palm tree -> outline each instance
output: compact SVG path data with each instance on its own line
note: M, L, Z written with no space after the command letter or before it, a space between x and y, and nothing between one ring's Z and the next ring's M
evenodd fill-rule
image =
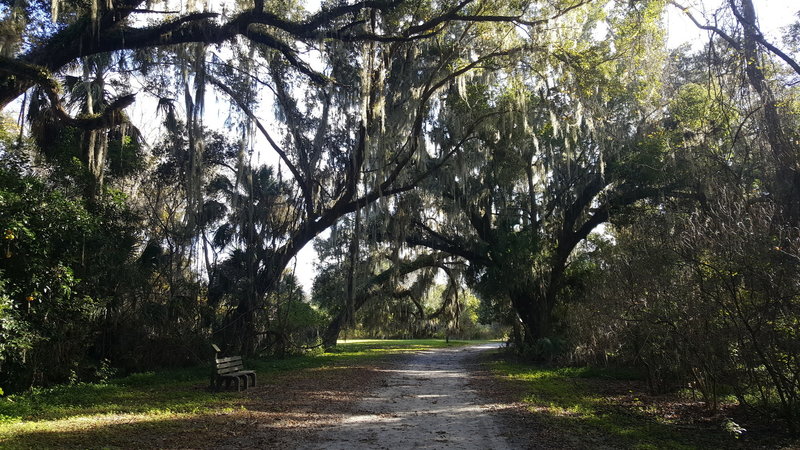
M221 174L208 184L207 192L210 198L205 202L203 219L206 224L222 221L215 231L210 244L218 251L227 250L230 256L209 272L209 301L215 308L228 301L230 306L222 323L224 332L223 336L226 343L250 351L248 347L255 344L256 320L242 311L248 310L264 311L266 294L258 289L258 278L269 276L273 268L269 266L271 251L287 238L289 227L297 213L294 203L287 195L288 187L275 177L273 168L265 166L254 168L244 164L238 172L236 181ZM245 333L233 333L237 329L244 329Z

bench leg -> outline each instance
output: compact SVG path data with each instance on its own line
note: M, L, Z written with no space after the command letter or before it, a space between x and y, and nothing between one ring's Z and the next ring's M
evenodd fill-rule
M222 376L218 375L211 380L211 389L215 391L221 391L223 383L226 390L231 389L231 383L235 383L237 391L245 390L249 387L253 387L257 385L256 373L249 373L247 374L238 374L236 375L230 374Z

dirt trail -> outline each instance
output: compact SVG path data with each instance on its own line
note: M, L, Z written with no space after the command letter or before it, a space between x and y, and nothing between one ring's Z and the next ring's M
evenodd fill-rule
M496 343L474 346L423 351L410 357L396 368L387 370L381 387L360 401L355 409L355 414L347 417L340 423L322 431L314 442L301 446L305 448L333 449L380 448L390 449L409 448L506 449L511 448L501 433L500 427L491 414L490 409L467 384L467 366L477 353L496 347Z

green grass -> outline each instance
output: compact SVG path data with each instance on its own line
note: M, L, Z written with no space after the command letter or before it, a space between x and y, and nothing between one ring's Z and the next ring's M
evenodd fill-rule
M578 446L597 444L607 446L643 449L667 448L673 449L708 448L725 448L736 444L735 440L722 431L680 427L657 418L648 412L645 404L633 398L634 407L616 404L613 398L596 393L594 387L604 381L636 380L640 375L631 371L588 368L556 368L509 361L495 361L490 364L494 375L512 384L519 393L520 398L543 424L563 435L575 439Z
M29 392L0 398L0 439L33 422L48 422L57 428L60 420L111 414L140 414L158 416L169 414L199 414L233 407L241 395L235 392L211 393L206 388L209 381L210 366L136 374L101 384L85 383L58 386L46 389L35 389ZM275 359L253 359L245 362L246 367L257 371L261 383L269 383L272 376L297 370L364 363L395 354L440 347L462 345L466 343L451 341L450 345L438 340L360 340L339 345L332 352Z

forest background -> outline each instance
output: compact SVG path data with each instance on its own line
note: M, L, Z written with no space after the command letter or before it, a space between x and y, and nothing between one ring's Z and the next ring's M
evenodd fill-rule
M289 0L227 3L53 0L0 2L0 106L16 105L17 116L4 115L0 135L0 385L5 392L210 360L212 342L231 354L282 355L335 344L341 333L378 337L485 337L506 334L520 354L537 361L642 367L654 393L690 386L713 410L723 395L796 427L800 422L800 239L799 22L787 26L780 37L763 34L752 0L731 0L705 12L673 1L404 1L322 2L317 10ZM678 12L708 34L704 46L667 47L666 11ZM297 254L312 244L319 258L311 295L306 297L291 268ZM208 127L223 112L224 128Z

